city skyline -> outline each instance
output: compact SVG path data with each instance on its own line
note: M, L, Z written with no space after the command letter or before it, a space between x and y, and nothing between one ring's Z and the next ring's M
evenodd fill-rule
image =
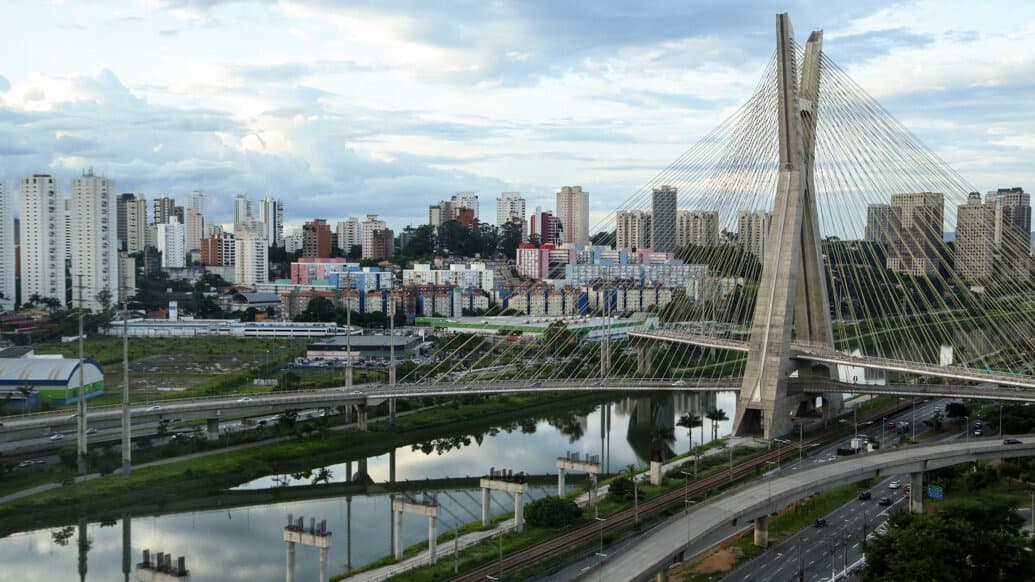
M591 192L590 230L660 167L732 110L748 92L769 53L771 15L765 6L737 5L654 6L641 9L643 26L630 26L622 10L608 5L552 11L492 7L427 15L421 7L389 14L372 7L333 9L325 2L166 2L107 10L78 4L18 6L13 19L34 20L51 32L56 46L15 60L0 72L0 131L13 135L2 177L12 181L33 173L53 173L63 185L87 166L118 181L121 191L180 197L196 189L210 194L208 215L224 222L236 193L293 200L284 223L294 226L334 208L340 217L377 212L392 226L422 222L419 204L462 189L481 193L489 217L498 192L521 191L530 208L547 207L557 187L575 183ZM1031 113L1017 106L1017 96L1030 93L1032 59L1001 60L1000 54L1034 54L1031 7L952 6L931 18L921 2L869 7L839 4L802 11L798 27L824 26L830 52L868 90L980 190L1031 183ZM583 33L577 43L543 42L537 30L557 31L578 24ZM467 28L497 31L454 36L433 29L443 17ZM259 62L251 55L255 37L283 47ZM18 29L3 40L10 54L21 54L25 33ZM89 37L91 50L73 54L61 48ZM909 83L883 69L890 62L909 74ZM684 23L693 21L704 26L690 34ZM48 50L61 51L67 58L47 59ZM708 48L724 37L723 53ZM394 83L408 90L382 91Z

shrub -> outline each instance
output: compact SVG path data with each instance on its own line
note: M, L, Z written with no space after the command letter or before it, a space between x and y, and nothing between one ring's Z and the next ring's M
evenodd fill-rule
M623 476L613 480L610 485L608 495L613 498L619 500L624 500L631 499L634 494L634 485L631 479Z
M536 527L559 528L568 526L574 523L581 517L582 511L573 501L556 497L546 497L529 503L525 509L525 518L528 524Z

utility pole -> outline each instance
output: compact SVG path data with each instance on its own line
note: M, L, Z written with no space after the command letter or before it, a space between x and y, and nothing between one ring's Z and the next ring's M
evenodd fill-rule
M121 440L122 456L122 469L123 475L129 475L131 472L131 441L130 434L131 428L129 398L129 373L128 350L128 300L123 303L123 377L122 412L122 436Z
M87 428L84 368L84 347L83 343L84 327L84 307L82 279L84 275L77 275L79 308L78 319L78 368L79 386L77 404L77 471L79 475L85 475L87 471L87 437L86 432Z
M347 356L346 361L346 372L345 385L347 389L351 389L353 382L352 353L351 350L351 298L346 298L346 325L347 329L346 336L346 352Z
M395 326L396 303L393 297L389 304L390 322L390 336L389 347L390 353L389 384L393 390L396 386L396 377L395 336L394 332ZM389 398L389 410L390 422L393 426L396 421L396 398Z

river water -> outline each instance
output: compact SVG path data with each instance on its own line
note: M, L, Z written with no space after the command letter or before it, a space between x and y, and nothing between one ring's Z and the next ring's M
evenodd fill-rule
M338 496L328 498L150 516L104 523L69 516L67 527L23 532L0 539L0 561L3 580L48 581L81 579L106 581L135 579L131 571L124 579L124 558L130 569L141 561L143 549L185 556L192 582L284 580L285 571L285 545L281 536L289 515L326 519L332 537L328 562L331 575L362 566L391 553L391 499L389 494ZM678 417L688 412L700 415L713 406L724 410L731 420L735 415L735 393L713 394L672 394L589 405L573 414L533 418L481 431L395 449L393 453L316 468L311 475L273 475L240 485L237 489L259 489L307 484L318 476L329 482L343 482L364 472L376 483L390 480L391 456L395 456L395 481L483 475L492 467L538 474L556 473L555 458L570 452L600 456L605 469L614 473L633 463L642 466L648 462L654 427L674 428L675 439L666 443L666 457L689 449L687 430L673 426ZM480 520L480 492L476 489L456 489L437 492L440 509L435 531L441 535L459 524ZM296 547L296 580L315 580L318 567L317 549ZM408 514L403 518L402 537L405 546L427 542L427 520ZM513 511L513 498L501 494L492 496L491 510L494 516ZM556 485L529 486L532 499L556 492ZM439 559L447 559L452 546L439 547ZM719 435L730 432L730 420L719 424ZM704 439L711 440L711 422L705 421ZM700 441L701 429L693 429L694 445Z

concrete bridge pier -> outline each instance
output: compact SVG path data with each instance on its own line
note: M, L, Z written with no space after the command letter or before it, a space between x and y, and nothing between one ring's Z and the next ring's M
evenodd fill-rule
M491 519L490 510L490 488L482 488L482 523L483 527L488 527Z
M668 570L669 569L665 568L655 574L654 579L653 577L654 582L669 582L669 577Z
M392 449L389 454L389 483L396 483L396 454L395 449Z
M765 549L768 545L768 514L755 519L754 522L754 545Z
M394 425L396 422L397 413L396 400L395 398L389 398L388 401L390 424Z
M640 345L636 347L637 357L637 372L642 375L649 376L652 372L652 360L654 347L649 345Z
M481 479L480 484L482 491L482 520L483 526L488 526L490 522L489 501L490 490L497 490L506 492L514 495L514 508L515 530L519 532L523 531L523 498L528 492L527 477L520 473L515 474L502 470L497 471L491 470L489 476Z
M595 507L595 492L596 476L601 473L600 455L591 455L583 458L579 452L571 452L569 451L565 457L558 457L556 461L556 467L558 471L558 497L563 498L565 493L565 471L578 471L588 473L594 485L590 492L590 505ZM602 425L604 424L604 416L601 415Z
M286 582L295 582L295 542L291 541L287 541L285 544L286 548Z
M428 537L429 559L430 564L436 563L437 539L435 526L436 522L438 506L437 500L432 496L425 496L421 498L412 498L404 496L396 498L392 502L394 528L393 535L393 547L395 558L400 561L403 557L403 549L401 535L403 513L413 513L426 516L428 520Z
M219 440L219 418L217 417L215 418L210 418L206 419L206 434L208 440Z
M923 472L914 472L910 474L910 484L909 507L910 512L915 513L923 513Z
M357 412L357 420L358 428L365 433L368 429L368 410L366 404L356 404Z
M515 522L515 530L519 532L523 531L523 525L524 521L523 516L523 497L524 493L519 491L520 492L514 492Z
M558 482L557 493L558 497L563 498L565 493L565 469L562 467L558 469Z
M344 408L345 420L345 424L351 424L353 421L353 416L352 405L346 405Z

